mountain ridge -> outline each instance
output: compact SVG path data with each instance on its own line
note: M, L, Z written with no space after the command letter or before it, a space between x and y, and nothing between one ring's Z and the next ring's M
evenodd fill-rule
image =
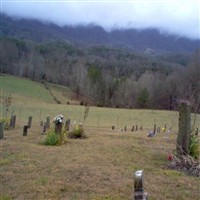
M0 32L1 36L10 36L25 39L33 40L37 42L43 42L49 40L60 40L58 39L66 40L77 45L85 45L89 46L98 45L102 45L117 48L124 48L141 52L145 52L146 49L151 49L159 54L172 52L191 53L200 48L200 40L196 39L197 40L190 39L175 35L166 34L161 33L158 29L145 29L141 30L135 29L114 29L108 32L101 27L97 25L89 25L65 26L61 27L53 23L45 23L41 21L33 19L27 19L11 17L1 13L1 17Z

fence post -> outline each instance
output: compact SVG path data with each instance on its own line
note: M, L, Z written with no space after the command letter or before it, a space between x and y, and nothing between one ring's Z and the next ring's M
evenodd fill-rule
M179 106L179 126L177 140L177 145L176 149L178 154L180 155L185 154L189 154L189 146L190 140L191 122L191 112L189 103L185 102L181 102Z
M28 122L28 128L31 128L32 121L32 117L30 116L29 115Z
M3 139L4 137L4 131L3 124L4 123L0 122L0 139Z
M135 172L134 177L134 196L133 200L147 200L147 195L148 197L147 193L144 192L143 176L143 170L139 170Z

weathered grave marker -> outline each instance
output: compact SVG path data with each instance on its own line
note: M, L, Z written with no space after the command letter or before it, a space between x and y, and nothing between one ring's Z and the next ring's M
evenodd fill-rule
M31 128L32 122L32 116L29 116L28 121L28 126L27 124L28 128Z
M69 131L70 125L70 119L68 119L65 124L65 131Z
M197 126L195 130L195 135L197 136L199 132L199 127Z
M132 131L133 133L135 126L132 126L131 132Z
M23 136L27 136L28 130L28 126L26 124L23 128Z
M40 121L40 126L43 127L43 121Z
M127 126L125 126L124 129L124 131L127 131Z
M61 134L62 130L63 121L64 117L64 116L60 114L56 116L53 121L55 125L55 133L57 134Z
M134 196L133 200L147 200L147 195L148 197L147 193L144 192L143 174L143 170L139 170L135 172L134 177Z
M138 126L137 124L135 130L137 131L138 130Z
M154 124L154 130L153 131L155 136L156 130L156 124Z
M115 126L113 124L111 128L113 129L111 130L115 130Z
M46 121L46 128L49 129L50 127L50 116L47 116Z
M163 129L164 134L166 131L167 126L166 123Z
M12 115L10 119L10 128L13 129L15 128L16 119L16 115Z
M44 123L42 131L42 134L45 134L46 132L46 123Z
M3 124L4 123L0 122L0 139L3 139L4 137L4 131Z
M179 126L177 140L177 145L176 149L178 154L180 155L185 154L189 154L189 145L190 141L191 127L191 111L190 104L187 102L182 101L179 105Z
M61 134L62 128L62 123L56 123L55 126L55 133L57 134Z

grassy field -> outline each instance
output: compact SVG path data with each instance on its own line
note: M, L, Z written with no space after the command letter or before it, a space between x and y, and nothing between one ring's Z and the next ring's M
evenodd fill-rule
M13 112L17 117L16 128L13 130L5 131L4 134L5 139L0 140L0 200L28 200L41 200L45 199L58 200L62 199L71 200L130 200L133 196L133 175L136 169L144 169L144 181L145 189L149 194L149 200L199 200L200 194L200 179L180 172L168 169L167 155L175 150L178 124L178 113L166 111L150 110L118 109L90 107L88 118L86 119L84 127L87 138L82 140L68 139L66 143L60 146L49 147L42 144L45 138L41 133L40 120L46 120L46 116L54 117L61 112L66 119L70 118L72 122L82 122L84 114L85 107L65 104L55 104L51 96L42 84L30 81L26 79L20 79L12 77L1 77L1 98L11 92L13 99L8 115L9 117ZM171 126L172 130L171 134L158 133L154 138L147 138L147 131L152 130L154 122L162 128L167 123L167 127ZM32 127L28 132L28 136L24 137L22 135L23 126L27 123L29 115L33 117ZM64 98L66 93L71 94L66 88L56 90L54 85L55 90L60 96ZM139 126L143 125L143 130L131 132L132 126L137 124ZM1 106L1 118L4 114L3 104ZM200 124L200 117L198 114L196 124ZM127 125L127 131L119 131ZM111 130L112 125L116 126L116 130ZM26 92L23 88L26 83ZM35 96L34 93L39 94Z

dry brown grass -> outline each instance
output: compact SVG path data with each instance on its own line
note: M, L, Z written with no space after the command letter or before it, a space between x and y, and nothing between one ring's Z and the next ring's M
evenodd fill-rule
M118 130L112 131L111 128L89 127L85 127L87 138L82 140L68 139L66 144L59 146L46 146L41 143L45 136L41 134L41 128L35 124L29 131L27 137L22 137L22 127L18 126L15 130L5 132L5 139L0 141L0 199L35 200L49 199L54 200L58 199L75 200L130 200L133 196L133 174L136 169L144 169L144 175L145 189L150 195L150 200L192 200L198 200L200 193L199 187L200 183L199 179L184 174L167 168L167 155L175 149L175 144L176 136L174 133L167 138L161 133L152 138L148 138L145 131L131 132L121 132Z

